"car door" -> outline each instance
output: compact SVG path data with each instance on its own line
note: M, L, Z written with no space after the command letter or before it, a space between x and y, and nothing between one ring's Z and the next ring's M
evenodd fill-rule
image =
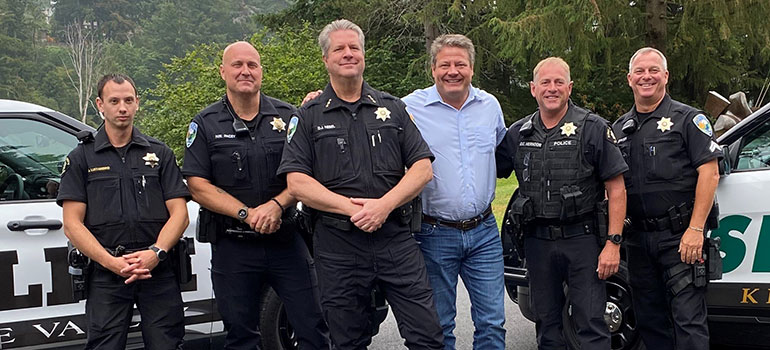
M36 113L2 113L0 117L0 282L0 348L4 349L70 341L84 338L83 317L84 303L74 303L67 267L67 241L61 229L61 210L54 201L58 191L60 168L67 154L77 145L78 141L71 126L57 124L55 120Z

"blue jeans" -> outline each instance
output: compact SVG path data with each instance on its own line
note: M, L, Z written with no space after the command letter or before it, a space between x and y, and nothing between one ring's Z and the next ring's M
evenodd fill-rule
M474 349L505 349L504 271L501 240L494 216L490 215L487 219L474 229L466 231L439 225L422 224L421 232L415 235L424 256L438 314L444 336L444 349L449 350L455 349L455 337L453 333L455 326L457 283L457 276L461 276L468 291L471 303L471 314L475 329L474 334Z

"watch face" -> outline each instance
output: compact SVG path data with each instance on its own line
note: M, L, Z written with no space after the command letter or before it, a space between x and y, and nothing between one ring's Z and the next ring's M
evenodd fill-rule
M614 235L609 235L609 240L614 243L617 244L618 244L622 243L623 239L622 235L616 234L612 234Z
M245 209L240 209L237 214L240 219L242 220L246 218L248 214L247 210Z
M163 250L159 250L157 251L157 255L159 259L159 260L164 261L167 257L167 252Z

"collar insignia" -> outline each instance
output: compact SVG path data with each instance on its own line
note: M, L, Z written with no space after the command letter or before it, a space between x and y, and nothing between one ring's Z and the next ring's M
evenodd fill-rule
M285 130L286 125L284 121L280 118L276 117L274 117L272 121L269 123L273 126L272 130L277 130L280 134L280 132Z
M382 120L383 122L390 118L390 116L391 112L385 107L379 107L375 112L376 116L376 119Z
M367 94L367 96L371 102L376 104L377 103L375 99L369 94Z
M159 163L160 159L157 157L155 153L148 153L142 158L145 162L145 165L152 167L150 168L155 168Z
M671 128L674 124L671 120L671 119L667 117L663 117L662 119L657 122L657 129L663 132L670 130L671 130Z
M560 129L561 131L561 135L569 136L577 134L576 133L576 131L577 127L572 123L574 122L570 122L563 124Z

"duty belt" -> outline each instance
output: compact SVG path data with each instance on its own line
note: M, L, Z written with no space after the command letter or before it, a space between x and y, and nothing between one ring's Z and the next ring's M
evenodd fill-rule
M585 221L571 224L559 225L539 225L537 224L529 225L525 231L525 236L533 236L542 239L553 240L574 237L594 233L593 226L593 222Z
M668 210L668 214L660 217L654 218L632 217L631 222L632 226L639 230L647 232L655 232L671 229L675 234L685 230L689 224L692 208L685 205L681 205L679 206L673 206Z
M454 228L460 230L465 231L470 230L475 228L488 217L492 212L491 206L488 206L484 212L477 216L469 219L457 221L453 221L441 219L430 216L426 214L423 214L423 222L432 225L441 225Z
M123 255L149 249L150 248L140 248L128 249L121 245L119 245L113 249L105 247L104 248L109 254L115 257L119 257Z

